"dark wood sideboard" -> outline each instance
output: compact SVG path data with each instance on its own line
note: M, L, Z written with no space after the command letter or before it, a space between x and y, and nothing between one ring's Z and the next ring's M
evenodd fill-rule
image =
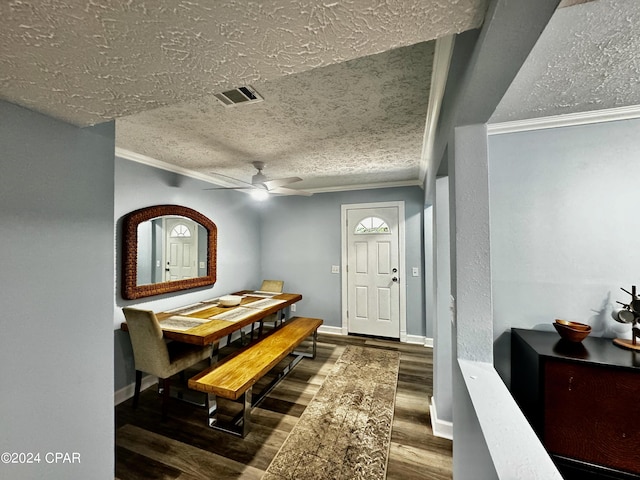
M556 332L512 329L511 342L511 393L557 465L565 479L640 479L640 354L615 346L610 339L589 336L581 343L571 343L561 339Z

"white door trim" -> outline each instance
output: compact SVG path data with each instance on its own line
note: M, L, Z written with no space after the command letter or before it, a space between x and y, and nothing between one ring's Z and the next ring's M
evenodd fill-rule
M405 251L406 247L405 242L405 220L404 201L393 201L391 202L363 203L364 204L345 204L341 205L341 295L342 335L348 335L348 322L347 311L348 303L347 274L346 270L347 264L347 211L350 209L365 208L398 207L399 249L400 310L399 312L400 330L400 342L407 342L406 313L406 264Z

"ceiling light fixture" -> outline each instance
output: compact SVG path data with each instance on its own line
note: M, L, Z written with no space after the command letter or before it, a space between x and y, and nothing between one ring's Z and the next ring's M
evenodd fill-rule
M269 199L269 195L268 191L261 189L255 189L250 192L250 195L255 199L253 200L262 201Z

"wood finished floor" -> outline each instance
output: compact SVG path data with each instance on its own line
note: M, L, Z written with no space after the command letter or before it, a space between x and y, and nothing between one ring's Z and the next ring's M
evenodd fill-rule
M432 350L424 347L358 337L345 337L320 334L318 340L317 356L315 360L305 359L252 411L252 431L244 440L206 427L206 414L203 408L175 400L170 403L169 420L161 423L159 398L154 386L141 393L139 407L134 412L129 399L115 408L116 424L115 447L116 475L117 480L158 479L167 480L260 479L266 469L300 416L319 388L348 343L401 351L401 359L387 475L388 480L438 479L452 479L452 442L432 435L429 414L429 402L432 392Z

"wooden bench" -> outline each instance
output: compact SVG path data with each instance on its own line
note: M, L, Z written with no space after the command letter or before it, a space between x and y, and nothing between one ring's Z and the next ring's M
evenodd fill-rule
M209 426L230 433L245 437L250 427L250 410L257 405L294 366L304 357L315 358L318 327L324 322L320 319L303 317L293 317L262 338L199 373L188 381L189 388L207 393L208 405ZM242 412L227 426L218 421L218 408L216 396L234 400L242 399ZM291 353L295 353L295 357L276 378L257 395L253 397L252 390L253 385ZM303 341L313 334L312 353L293 352Z

